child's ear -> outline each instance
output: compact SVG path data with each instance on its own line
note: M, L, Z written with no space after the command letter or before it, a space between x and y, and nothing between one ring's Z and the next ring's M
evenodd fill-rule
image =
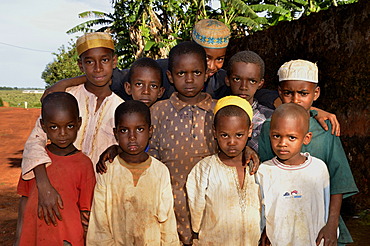
M250 124L250 126L248 130L248 138L252 137L253 125L252 121Z
M77 130L79 130L81 126L82 120L81 116L80 118L79 116L77 126Z
M166 74L170 83L173 84L173 80L172 73L168 70L167 69Z
M82 61L81 58L79 58L77 63L79 68L81 72L85 73L84 69L82 65Z
M131 90L131 84L128 82L124 82L124 87L125 91L128 95L132 95Z
M157 97L158 99L162 97L165 91L165 88L161 86L159 88L158 96Z
M319 97L320 95L320 87L318 86L317 85L314 91L314 96L315 94L314 99L315 102Z
M258 85L258 89L261 89L263 87L264 83L264 79L261 79Z
M152 136L153 132L153 128L152 124L149 128L149 140Z
M40 119L40 123L42 128L45 133L46 133L46 127L44 123L43 119Z
M304 145L308 145L310 142L312 138L312 132L308 132L304 137L303 143Z
M118 138L116 128L113 128L113 133L116 141L118 142Z
M226 76L225 79L225 83L229 88L230 86L230 81L228 76Z
M214 125L212 125L213 135L215 139L217 139L216 134L216 130Z
M112 58L113 64L113 69L116 68L118 60L117 56L115 53Z

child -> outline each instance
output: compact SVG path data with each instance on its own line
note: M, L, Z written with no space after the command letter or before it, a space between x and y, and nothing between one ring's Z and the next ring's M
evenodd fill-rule
M159 98L161 98L164 92L164 87L162 87L163 76L161 68L156 61L150 58L140 58L133 63L128 73L129 77L129 81L124 83L126 93L132 96L132 99L141 101L145 103L149 107L155 103Z
M170 99L159 101L151 107L153 130L153 136L150 141L149 150L149 154L161 160L169 169L171 175L171 179L175 203L175 211L180 239L185 244L190 244L192 241L192 234L185 190L186 177L194 165L199 161L205 157L214 154L216 150L216 144L212 134L213 111L216 101L212 99L210 95L202 91L206 77L206 54L203 48L194 42L183 42L171 49L169 56L169 65L167 73L170 82L173 83L177 91L171 95Z
M122 152L116 157L112 163L107 163L108 167L107 173L97 176L97 183L94 194L94 200L87 238L87 245L179 245L175 217L173 209L173 199L169 173L167 167L161 162L147 154L145 150L152 132L149 108L143 103L139 101L128 101L118 106L115 112L115 126L113 130Z
M77 132L81 124L77 100L71 94L63 92L56 92L45 97L42 104L42 117L40 123L51 143L46 146L46 151L53 164L46 169L47 174L54 187L58 190L63 201L64 209L60 211L63 220L59 222L57 226L49 226L39 219L37 214L38 198L38 192L35 179L27 180L20 179L18 186L18 193L22 195L20 203L20 210L17 228L17 236L20 232L20 240L17 239L16 245L38 245L84 245L84 230L81 218L84 218L85 230L87 227L88 218L91 205L95 181L94 171L92 165L91 160L76 148L73 143L77 136Z
M350 196L356 194L358 190L355 183L344 151L341 143L339 137L332 135L330 130L331 126L328 121L326 122L329 126L329 130L325 131L313 117L317 111L310 111L311 104L320 96L320 89L318 85L318 70L316 65L308 61L302 60L293 60L282 65L278 71L279 79L279 84L278 91L283 103L293 102L302 106L311 114L310 120L309 131L312 132L312 141L307 145L303 145L302 152L307 152L325 162L328 168L330 177L330 200L329 217L327 222L320 232L318 238L318 242L324 237L325 243L337 241L337 233L338 222L340 232L338 240L339 243L348 243L352 241L351 237L340 216L340 211L342 199ZM274 157L269 138L270 121L266 120L262 128L259 143L259 152L261 161L269 160Z
M87 80L85 84L70 88L68 92L77 98L79 105L79 109L82 117L81 128L74 143L76 147L92 159L92 163L96 163L101 153L108 147L116 143L112 130L114 126L113 118L114 114L114 109L123 101L110 90L110 86L113 68L116 66L117 58L114 52L114 44L111 36L107 33L98 33L85 34L77 40L76 45L79 56L78 64L81 70L85 72ZM46 222L56 224L54 213L58 219L61 219L58 208L64 206L57 192L50 183L45 171L45 164L49 165L51 161L45 150L47 135L43 132L40 124L36 121L36 125L25 145L22 163L22 174L24 179L30 179L36 176L36 180L39 191L39 205Z
M251 138L248 142L248 146L252 147L254 150L258 151L258 140L262 126L265 120L271 117L273 110L261 105L254 97L256 91L263 87L264 81L263 77L264 77L265 66L264 62L260 56L254 52L250 51L241 51L230 58L228 65L227 76L225 81L226 85L230 87L231 94L245 99L252 105L253 111L253 117L252 121L253 125L253 130Z
M199 233L199 245L258 245L261 233L260 230L261 211L259 186L255 181L255 177L248 174L247 166L243 154L246 145L252 131L252 124L251 124L253 113L251 106L246 100L236 96L227 96L218 101L214 110L215 114L214 121L214 136L217 140L219 148L219 152L198 162L191 171L187 179L186 187L191 215L192 228L194 232Z
M313 134L309 131L309 114L303 107L293 103L288 103L280 106L276 109L271 119L270 128L270 140L272 148L276 156L272 159L261 164L257 173L258 181L261 186L266 224L266 233L272 245L300 245L305 246L310 245L314 246L320 230L326 223L330 197L329 184L329 174L326 166L324 162L312 156L308 153L301 153L302 145L308 145ZM320 245L324 245L322 240Z

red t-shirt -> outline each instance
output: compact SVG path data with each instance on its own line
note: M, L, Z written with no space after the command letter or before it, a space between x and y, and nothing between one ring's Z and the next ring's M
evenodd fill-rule
M46 170L50 181L52 185L59 193L63 201L64 209L60 209L63 221L57 221L58 225L56 227L52 224L48 226L44 220L40 220L37 215L38 203L38 188L37 190L35 179L28 180L28 181L20 179L17 190L19 194L28 198L24 213L22 231L20 241L20 245L38 245L42 246L57 245L63 245L63 241L67 241L74 246L80 245L84 246L83 233L83 229L80 215L80 211L90 211L95 183L96 182L93 168L91 160L81 152L68 156L57 156L46 150L52 161L52 165L48 166Z

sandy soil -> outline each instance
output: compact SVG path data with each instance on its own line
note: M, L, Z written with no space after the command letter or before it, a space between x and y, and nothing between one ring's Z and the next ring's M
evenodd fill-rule
M34 126L36 120L40 113L40 109L5 108L0 106L0 192L0 245L5 246L12 245L14 241L17 216L18 202L19 197L16 193L16 188L20 173L20 167L24 143ZM356 243L350 245L369 245L370 240L368 236L370 231L370 226L363 226L354 219L351 219L346 222Z

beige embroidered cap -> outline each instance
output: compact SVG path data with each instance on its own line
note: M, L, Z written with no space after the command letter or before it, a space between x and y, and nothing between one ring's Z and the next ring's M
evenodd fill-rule
M210 48L214 49L221 48L226 48L229 42L230 34L230 30L224 23L214 19L204 19L197 22L194 27L192 33L192 37L194 41L200 45L205 48Z
M86 51L93 48L101 48L99 47L108 48L114 50L114 43L110 34L103 32L96 32L92 33L88 33L84 35L77 39L76 44L77 52L79 56Z
M297 80L310 82L314 83L318 83L318 68L316 64L309 61L303 60L293 60L283 64L278 71L279 81L279 82L289 80Z

